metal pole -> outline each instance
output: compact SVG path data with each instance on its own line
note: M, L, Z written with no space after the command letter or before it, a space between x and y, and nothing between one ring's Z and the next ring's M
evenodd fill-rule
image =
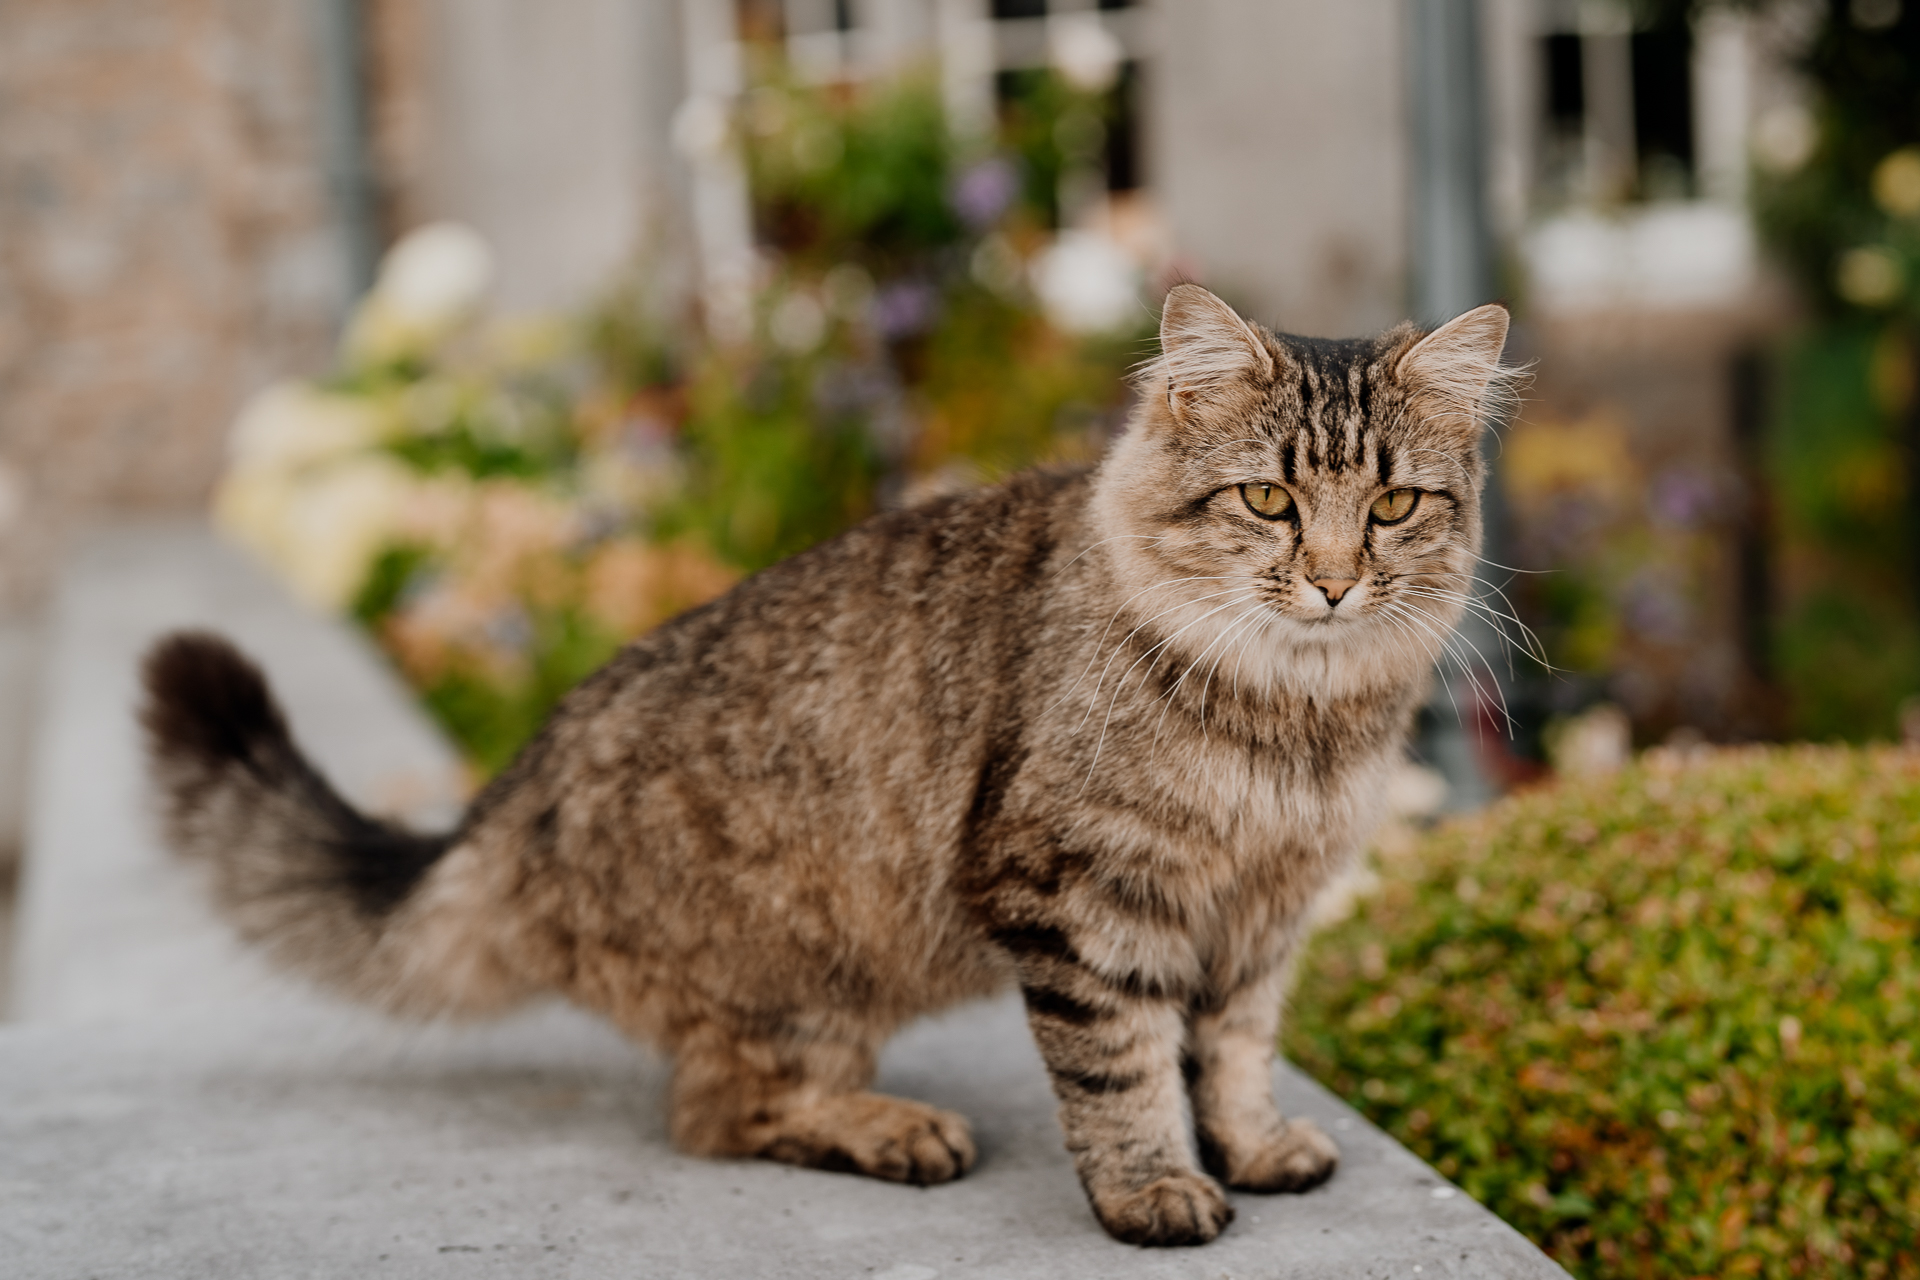
M1413 162L1410 308L1417 321L1434 325L1490 300L1494 294L1493 247L1487 202L1486 125L1479 0L1406 0L1408 40L1409 126ZM1478 741L1483 699L1499 696L1501 639L1484 620L1470 612L1459 628L1465 652L1485 654L1487 662L1471 671L1443 668L1424 720L1420 749L1449 782L1448 809L1475 809L1493 799L1494 787L1481 762ZM1505 522L1498 488L1490 471L1483 502L1487 557L1504 562Z
M322 111L328 181L343 252L348 306L372 286L381 250L377 182L369 146L369 117L364 59L366 50L363 0L322 0L318 7L322 81Z

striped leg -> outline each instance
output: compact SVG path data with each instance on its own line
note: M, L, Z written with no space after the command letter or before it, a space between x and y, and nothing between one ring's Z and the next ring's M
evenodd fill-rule
M1016 957L1034 1038L1047 1064L1058 1099L1066 1143L1094 1212L1111 1236L1133 1244L1165 1246L1201 1244L1214 1239L1234 1216L1220 1185L1194 1165L1186 1123L1179 1055L1185 1034L1185 1002L1159 994L1143 994L1096 971L1077 955L1063 934L1051 929L1028 929L1018 937L1002 937Z
M1186 1067L1200 1152L1206 1167L1234 1189L1258 1192L1304 1191L1325 1181L1334 1172L1339 1153L1332 1140L1309 1119L1283 1120L1271 1093L1271 1070L1284 990L1285 968L1277 965L1265 975L1233 992L1218 1010L1194 1013L1189 1031Z

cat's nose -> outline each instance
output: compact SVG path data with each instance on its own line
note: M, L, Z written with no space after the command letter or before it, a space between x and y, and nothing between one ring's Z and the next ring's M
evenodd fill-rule
M1357 584L1357 579L1335 578L1320 578L1312 580L1312 584L1322 592L1330 606L1338 604L1346 592Z

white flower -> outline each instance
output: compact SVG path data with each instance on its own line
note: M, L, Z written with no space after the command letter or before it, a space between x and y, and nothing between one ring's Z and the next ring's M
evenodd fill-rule
M1063 231L1054 244L1040 254L1032 266L1033 283L1051 321L1060 327L1074 333L1097 333L1115 331L1143 314L1138 294L1140 272L1121 248L1107 237L1089 231Z
M480 306L493 282L494 256L485 239L472 228L454 221L429 223L409 233L391 248L382 262L374 292L399 321L430 329L441 328L468 315Z
M382 433L381 415L369 401L323 392L306 383L290 381L272 384L249 399L233 425L228 442L232 468L243 472L286 471L367 449L379 441Z
M382 454L366 454L300 473L264 471L230 473L215 497L214 513L217 526L272 565L307 605L323 611L339 611L350 605L375 557L390 542L412 504L416 478L403 464Z
M355 359L382 362L420 356L477 314L493 281L493 254L481 234L460 223L442 222L425 225L408 234L388 252L373 290L362 300L349 327L345 347Z
M825 310L811 294L803 291L790 292L776 304L769 317L769 334L777 345L788 352L798 355L813 351L825 336L827 318Z
M1125 49L1094 13L1078 12L1055 16L1048 25L1051 62L1075 88L1092 93L1104 92L1116 83L1125 55Z

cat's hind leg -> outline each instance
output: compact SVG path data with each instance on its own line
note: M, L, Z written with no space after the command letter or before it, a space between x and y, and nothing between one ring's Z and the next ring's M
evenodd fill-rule
M1285 968L1276 965L1266 975L1231 992L1216 1008L1192 1013L1185 1067L1199 1147L1205 1167L1233 1189L1267 1193L1304 1191L1325 1182L1335 1170L1339 1152L1330 1138L1309 1119L1284 1120L1272 1095L1271 1070L1285 987Z
M808 1167L849 1172L920 1186L958 1179L970 1169L977 1155L967 1120L960 1115L919 1102L870 1092L875 1059L871 1048L827 1041L743 1038L712 1024L688 1035L676 1046L671 1125L675 1144L688 1153L711 1156L760 1157Z

